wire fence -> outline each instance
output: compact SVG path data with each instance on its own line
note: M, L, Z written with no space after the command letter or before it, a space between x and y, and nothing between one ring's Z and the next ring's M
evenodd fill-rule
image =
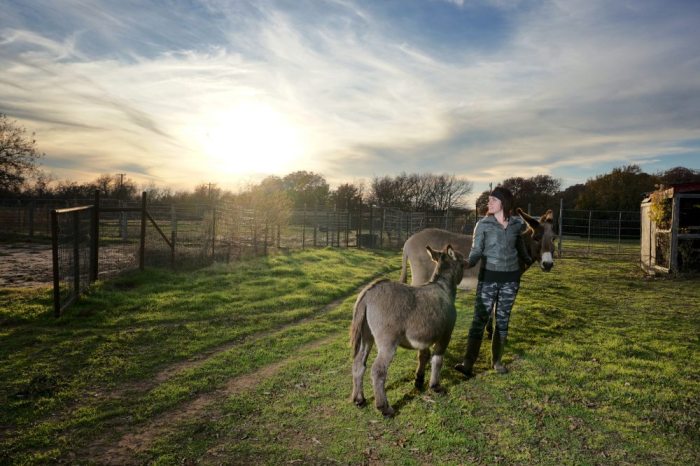
M471 235L478 218L474 212L411 212L367 205L355 210L332 209L296 209L280 217L228 202L201 204L165 204L148 201L144 195L141 202L94 198L80 208L50 209L57 202L1 205L0 235L23 235L27 238L43 238L46 234L45 212L49 211L48 232L53 231L54 289L56 314L60 314L94 279L104 279L125 271L149 266L182 269L201 266L215 262L232 262L248 257L315 247L400 249L407 238L418 231L431 226ZM563 204L555 221L560 257L609 255L636 260L640 258L640 213L563 209ZM62 204L82 202L74 200Z
M559 239L558 249L561 256L583 256L588 257L604 255L609 255L638 260L640 256L641 215L639 211L610 211L561 209L558 221Z

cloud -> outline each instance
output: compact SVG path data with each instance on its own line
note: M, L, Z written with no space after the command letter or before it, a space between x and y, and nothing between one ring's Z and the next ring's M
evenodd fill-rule
M40 18L23 5L10 8L0 34L0 106L34 130L48 161L79 157L84 176L132 168L150 181L181 187L211 180L224 185L235 177L232 168L224 170L202 150L202 139L227 111L256 102L284 117L304 142L305 152L295 167L320 172L336 183L347 179L426 171L455 173L483 183L508 177L563 173L571 183L571 167L581 167L581 177L600 166L697 153L697 145L685 143L696 138L700 120L700 62L696 57L698 7L689 2L638 2L632 3L550 1L505 3L500 1L403 3L309 2L175 2L166 10L148 3L138 8L118 2L77 1L44 4ZM247 154L232 154L230 162L235 169L237 158Z

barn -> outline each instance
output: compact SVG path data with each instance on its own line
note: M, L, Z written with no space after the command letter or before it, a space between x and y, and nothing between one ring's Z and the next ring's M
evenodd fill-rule
M700 183L688 183L662 187L645 198L641 204L641 266L648 274L665 273L700 273Z

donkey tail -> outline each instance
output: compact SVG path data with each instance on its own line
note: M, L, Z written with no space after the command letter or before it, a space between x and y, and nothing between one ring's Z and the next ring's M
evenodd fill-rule
M401 272L399 280L402 283L407 283L407 265L408 259L406 251L404 246L402 257L402 265Z
M363 328L367 325L366 318L367 306L365 298L368 291L381 282L388 281L385 277L374 281L365 287L358 296L353 309L353 317L350 329L350 345L352 348L353 359L358 354L362 342Z

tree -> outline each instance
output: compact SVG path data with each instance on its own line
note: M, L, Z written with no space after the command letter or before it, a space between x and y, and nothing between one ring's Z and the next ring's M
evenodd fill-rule
M675 167L659 173L655 174L660 184L667 186L675 184L692 183L700 183L700 171L683 167Z
M657 178L641 171L639 165L630 165L612 169L611 173L598 176L594 179L590 179L585 183L584 190L579 196L576 205L576 209L609 210L639 210L641 201L644 195L654 190Z
M302 208L306 205L309 208L326 205L330 189L328 184L322 175L317 174L313 172L301 171L297 171L287 175L282 179L286 191L292 201L297 208Z
M561 181L548 175L538 175L528 178L517 177L504 180L500 185L507 188L513 193L514 199L514 207L520 207L525 210L530 206L531 213L538 214L545 212L548 209L556 209L558 204L557 195L561 187Z
M466 180L457 178L453 175L429 175L428 177L431 195L431 202L433 210L444 211L454 208L466 208L466 198L471 192L473 187L472 183Z
M19 126L17 122L9 120L7 115L0 113L0 192L15 192L20 189L29 175L35 171L39 160L43 155L38 151L34 134L27 135L25 129Z
M364 187L362 185L358 186L348 183L339 185L336 190L330 193L329 198L330 203L338 209L346 209L354 210L358 208L362 203Z

